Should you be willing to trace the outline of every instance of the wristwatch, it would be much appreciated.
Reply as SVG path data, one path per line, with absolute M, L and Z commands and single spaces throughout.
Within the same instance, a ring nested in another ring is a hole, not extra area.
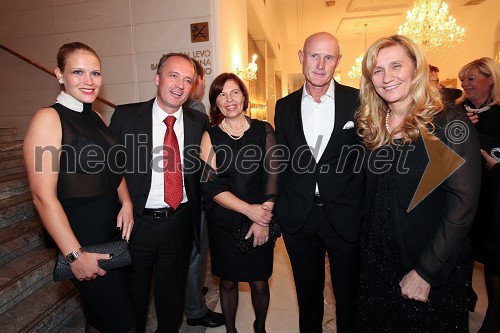
M 80 248 L 76 250 L 71 252 L 65 256 L 66 261 L 71 264 L 72 263 L 77 260 L 82 253 L 85 252 L 83 248 L 81 246 Z

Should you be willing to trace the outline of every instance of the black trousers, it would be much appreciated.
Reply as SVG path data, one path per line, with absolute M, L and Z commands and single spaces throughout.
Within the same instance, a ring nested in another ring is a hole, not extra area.
M 136 227 L 131 238 L 130 249 L 133 263 L 131 269 L 130 280 L 137 320 L 137 332 L 144 332 L 147 319 L 147 311 L 151 280 L 153 276 L 155 305 L 158 323 L 156 332 L 173 333 L 178 331 L 182 321 L 184 306 L 187 273 L 193 241 L 193 221 L 190 207 L 188 203 L 169 217 L 154 218 L 153 216 L 144 215 Z
M 324 310 L 325 256 L 328 252 L 333 290 L 336 302 L 337 332 L 341 333 L 350 332 L 353 324 L 355 312 L 359 278 L 360 251 L 359 242 L 349 243 L 343 240 L 335 231 L 329 223 L 322 207 L 315 205 L 309 218 L 302 229 L 296 234 L 283 233 L 285 245 L 290 258 L 295 282 L 299 308 L 299 319 L 300 333 L 321 333 Z

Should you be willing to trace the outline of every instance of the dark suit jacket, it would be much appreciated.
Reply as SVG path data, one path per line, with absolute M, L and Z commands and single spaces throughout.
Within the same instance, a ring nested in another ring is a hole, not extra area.
M 359 105 L 358 89 L 341 85 L 335 82 L 335 122 L 333 132 L 325 150 L 320 160 L 316 162 L 308 146 L 305 138 L 301 116 L 301 106 L 302 88 L 277 101 L 275 119 L 277 144 L 286 146 L 290 152 L 286 159 L 286 169 L 280 179 L 279 197 L 276 204 L 276 210 L 283 228 L 287 233 L 294 234 L 305 224 L 312 210 L 316 183 L 318 184 L 320 196 L 329 222 L 340 236 L 347 241 L 352 242 L 357 241 L 359 236 L 361 215 L 360 208 L 364 187 L 363 176 L 361 172 L 362 158 L 356 153 L 364 151 L 356 136 L 356 124 L 354 118 L 354 114 Z M 343 129 L 349 121 L 351 127 Z M 349 153 L 349 149 L 356 150 Z
M 117 106 L 111 120 L 109 127 L 125 147 L 127 156 L 126 171 L 126 180 L 133 204 L 135 224 L 140 222 L 150 189 L 152 173 L 151 166 L 153 148 L 158 149 L 152 146 L 152 110 L 154 99 L 144 102 Z M 184 155 L 183 174 L 185 187 L 192 214 L 192 221 L 195 231 L 195 240 L 198 245 L 200 230 L 199 222 L 201 217 L 201 203 L 200 176 L 201 164 L 199 159 L 201 136 L 208 128 L 208 117 L 204 114 L 183 106 L 184 138 Z
M 458 89 L 452 88 L 441 88 L 440 91 L 443 103 L 447 104 L 454 105 L 456 100 L 461 97 L 462 93 L 462 91 Z

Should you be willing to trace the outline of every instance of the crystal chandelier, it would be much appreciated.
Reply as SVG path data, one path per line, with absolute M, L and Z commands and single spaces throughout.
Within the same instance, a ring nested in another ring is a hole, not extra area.
M 254 54 L 252 58 L 252 62 L 248 64 L 249 65 L 245 68 L 236 70 L 236 74 L 242 78 L 244 80 L 251 81 L 256 80 L 258 67 L 256 63 L 255 62 L 257 58 L 257 54 Z
M 428 52 L 444 54 L 452 50 L 464 41 L 465 29 L 456 24 L 456 19 L 449 15 L 448 7 L 446 3 L 439 0 L 417 0 L 412 11 L 408 11 L 404 25 L 399 27 L 398 34 L 408 36 L 415 42 L 422 45 Z
M 350 71 L 348 72 L 348 76 L 353 79 L 359 79 L 362 75 L 362 62 L 364 55 L 365 54 L 362 54 L 355 59 L 355 63 L 352 67 Z M 365 22 L 364 27 L 365 46 L 365 50 L 366 52 L 367 40 L 367 25 Z
M 362 62 L 364 55 L 362 54 L 355 59 L 355 63 L 352 67 L 350 71 L 348 72 L 348 76 L 353 79 L 357 79 L 361 77 L 362 76 L 362 72 L 361 68 L 362 66 Z

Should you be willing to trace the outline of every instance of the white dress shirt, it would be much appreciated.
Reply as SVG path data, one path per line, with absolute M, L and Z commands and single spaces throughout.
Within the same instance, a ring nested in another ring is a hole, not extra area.
M 178 140 L 181 162 L 183 166 L 184 130 L 182 106 L 178 111 L 173 114 L 168 114 L 159 107 L 155 98 L 152 110 L 152 134 L 153 138 L 152 147 L 152 159 L 151 163 L 152 171 L 152 175 L 150 191 L 148 197 L 145 208 L 155 209 L 159 208 L 170 207 L 164 200 L 163 155 L 163 144 L 167 127 L 163 120 L 168 116 L 173 116 L 177 119 L 174 124 L 174 131 Z M 184 176 L 183 179 L 183 198 L 182 203 L 187 202 L 186 189 L 185 191 Z
M 332 134 L 335 122 L 335 107 L 334 84 L 332 80 L 325 95 L 321 96 L 319 103 L 315 102 L 312 96 L 307 92 L 305 84 L 304 86 L 301 103 L 301 114 L 303 126 L 303 131 L 308 145 L 317 163 L 324 152 Z M 316 193 L 319 193 L 318 187 L 316 183 Z

